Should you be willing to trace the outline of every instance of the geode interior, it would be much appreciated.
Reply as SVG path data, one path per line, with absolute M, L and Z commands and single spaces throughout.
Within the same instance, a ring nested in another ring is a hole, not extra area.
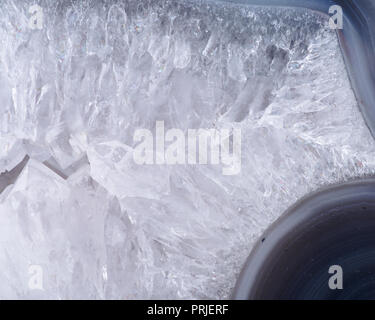
M 349 82 L 335 32 L 328 27 L 328 18 L 309 10 L 235 5 L 215 2 L 152 0 L 100 1 L 39 1 L 43 11 L 43 29 L 29 29 L 29 8 L 34 1 L 3 0 L 0 7 L 0 173 L 0 298 L 105 299 L 166 299 L 170 298 L 215 299 L 228 298 L 240 269 L 257 237 L 297 199 L 321 186 L 371 174 L 375 172 L 375 144 L 362 118 Z M 132 136 L 137 128 L 154 129 L 157 120 L 164 120 L 166 128 L 240 128 L 242 132 L 242 169 L 239 175 L 224 176 L 219 165 L 136 165 L 131 157 L 136 144 Z M 43 271 L 43 290 L 29 290 L 29 265 L 40 265 Z

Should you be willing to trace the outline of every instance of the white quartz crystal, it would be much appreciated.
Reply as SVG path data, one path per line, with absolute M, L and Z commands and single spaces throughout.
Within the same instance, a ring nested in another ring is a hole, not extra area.
M 102 299 L 167 298 L 220 299 L 229 297 L 239 272 L 255 241 L 265 229 L 299 198 L 321 186 L 371 174 L 375 171 L 374 142 L 362 118 L 349 82 L 335 32 L 328 27 L 328 19 L 318 14 L 300 9 L 267 8 L 235 5 L 209 1 L 135 0 L 38 1 L 43 12 L 43 28 L 31 29 L 29 8 L 35 1 L 2 0 L 0 6 L 0 151 L 0 205 L 0 298 L 72 299 L 77 298 Z M 136 165 L 132 156 L 135 146 L 134 133 L 139 127 L 154 131 L 157 120 L 164 121 L 166 129 L 240 128 L 242 132 L 242 166 L 239 175 L 223 176 L 220 165 Z M 8 180 L 9 172 L 26 157 L 31 157 L 20 173 Z M 42 281 L 36 280 L 35 270 L 42 271 Z

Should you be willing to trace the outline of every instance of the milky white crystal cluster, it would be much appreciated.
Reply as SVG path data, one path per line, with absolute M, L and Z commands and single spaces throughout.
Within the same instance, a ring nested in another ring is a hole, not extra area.
M 328 18 L 300 9 L 268 8 L 234 5 L 208 1 L 145 0 L 39 1 L 43 14 L 43 29 L 29 29 L 30 7 L 34 1 L 2 0 L 0 6 L 0 144 L 0 186 L 4 189 L 0 196 L 0 298 L 53 298 L 127 299 L 140 298 L 228 298 L 240 269 L 258 236 L 297 199 L 320 186 L 370 174 L 375 171 L 374 143 L 363 121 L 350 85 L 334 31 L 328 29 Z M 223 176 L 219 165 L 135 165 L 132 156 L 135 145 L 133 135 L 137 128 L 154 129 L 157 120 L 164 121 L 166 128 L 240 128 L 242 133 L 242 169 L 238 175 Z M 42 290 L 30 287 L 30 266 L 40 266 L 43 274 Z M 4 177 L 24 159 L 22 170 L 7 181 Z

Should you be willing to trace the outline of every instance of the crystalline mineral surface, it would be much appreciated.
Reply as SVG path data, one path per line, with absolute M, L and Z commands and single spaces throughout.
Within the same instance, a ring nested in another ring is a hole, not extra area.
M 7 188 L 0 194 L 0 298 L 91 298 L 95 299 L 170 298 L 228 298 L 240 269 L 255 241 L 266 228 L 300 197 L 320 186 L 374 173 L 374 143 L 362 118 L 349 82 L 334 30 L 329 30 L 327 18 L 305 10 L 243 6 L 204 1 L 39 1 L 43 12 L 43 29 L 32 29 L 29 22 L 31 1 L 3 0 L 0 6 L 0 172 L 10 171 L 27 156 L 31 158 L 9 187 L 0 175 L 0 187 Z M 242 133 L 242 166 L 239 175 L 223 176 L 220 165 L 138 165 L 133 162 L 134 133 L 137 128 L 154 129 L 157 120 L 164 121 L 166 128 L 240 128 Z M 33 265 L 43 271 L 42 291 L 32 286 Z

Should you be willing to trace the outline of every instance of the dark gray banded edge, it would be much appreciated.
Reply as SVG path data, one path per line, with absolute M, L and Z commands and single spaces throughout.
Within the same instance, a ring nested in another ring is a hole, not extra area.
M 330 229 L 331 233 L 320 227 L 319 222 L 331 219 L 343 223 L 345 229 L 344 234 L 351 232 L 360 236 L 365 236 L 365 229 L 369 228 L 374 237 L 370 241 L 366 238 L 366 243 L 374 250 L 374 241 L 375 235 L 372 231 L 375 224 L 375 178 L 368 178 L 344 183 L 323 188 L 316 192 L 303 198 L 283 214 L 259 239 L 251 253 L 238 279 L 232 298 L 241 300 L 254 299 L 272 299 L 279 298 L 278 293 L 279 287 L 273 288 L 273 282 L 267 283 L 271 276 L 281 282 L 289 267 L 295 267 L 294 262 L 300 269 L 304 264 L 308 265 L 312 261 L 292 261 L 293 259 L 286 260 L 281 256 L 288 255 L 295 256 L 296 260 L 299 259 L 294 253 L 301 255 L 301 245 L 292 253 L 285 253 L 284 249 L 293 248 L 306 235 L 305 230 L 309 232 L 315 228 L 315 236 L 311 240 L 311 247 L 318 239 L 326 245 L 327 252 L 322 252 L 324 263 L 330 260 L 333 253 L 339 249 L 340 253 L 348 251 L 343 241 L 336 243 L 334 227 Z M 300 286 L 297 278 L 289 283 L 291 287 Z M 312 255 L 308 252 L 306 256 L 318 260 L 322 257 L 318 255 Z M 351 215 L 350 220 L 348 215 L 342 219 L 341 213 L 345 211 Z M 356 254 L 356 250 L 348 250 L 349 258 L 353 258 L 352 253 Z M 294 292 L 289 296 L 283 296 L 280 298 L 304 298 L 293 296 Z M 357 240 L 350 237 L 346 239 L 349 244 Z M 321 286 L 327 285 L 327 281 L 319 279 Z M 317 298 L 314 293 L 309 292 L 308 298 Z M 321 273 L 328 278 L 328 268 Z M 310 239 L 301 244 L 306 249 L 310 244 L 305 245 Z M 283 266 L 275 270 L 274 266 Z M 356 220 L 358 211 L 360 219 Z M 363 232 L 359 231 L 361 223 Z M 374 259 L 375 254 L 370 254 Z M 275 289 L 275 296 L 272 295 Z M 283 258 L 284 262 L 280 263 Z

